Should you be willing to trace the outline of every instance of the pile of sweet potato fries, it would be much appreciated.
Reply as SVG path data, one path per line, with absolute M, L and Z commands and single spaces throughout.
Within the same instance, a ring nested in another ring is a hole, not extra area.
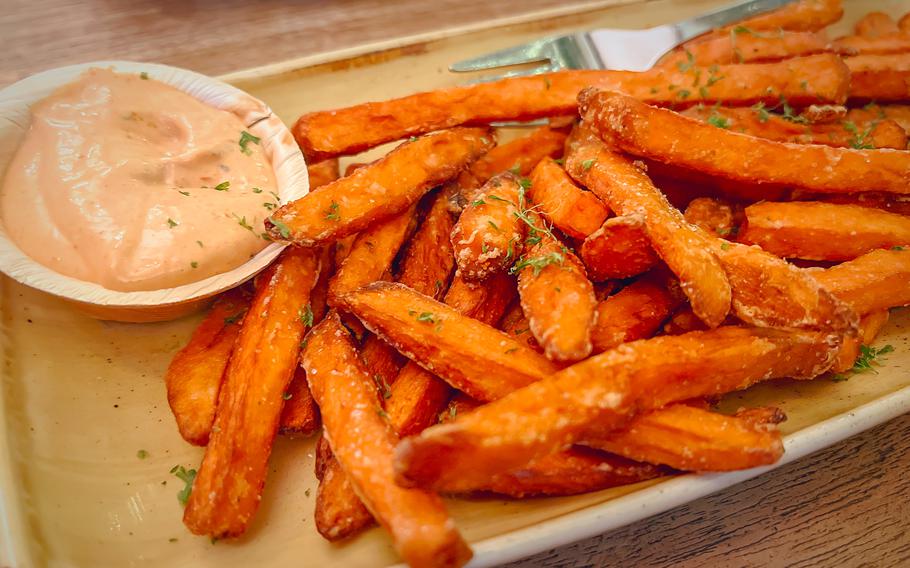
M 910 154 L 910 15 L 897 22 L 882 13 L 870 13 L 856 25 L 856 35 L 830 41 L 822 29 L 842 17 L 838 0 L 806 0 L 703 36 L 676 50 L 650 72 L 567 71 L 453 88 L 302 116 L 292 130 L 310 165 L 311 193 L 278 209 L 266 224 L 271 239 L 292 245 L 255 282 L 254 291 L 234 290 L 221 297 L 167 372 L 168 397 L 183 438 L 207 448 L 183 517 L 191 532 L 219 538 L 242 535 L 258 507 L 275 435 L 321 435 L 317 447 L 316 528 L 329 541 L 351 537 L 376 522 L 386 528 L 400 556 L 411 566 L 461 566 L 472 556 L 437 495 L 493 493 L 516 498 L 588 492 L 681 471 L 728 471 L 774 463 L 782 456 L 779 409 L 743 409 L 733 416 L 711 411 L 718 396 L 776 377 L 805 379 L 848 370 L 888 320 L 888 309 L 910 303 Z M 546 118 L 551 121 L 522 138 L 498 146 L 489 122 Z M 353 165 L 339 178 L 338 158 L 402 138 L 406 140 L 375 163 Z

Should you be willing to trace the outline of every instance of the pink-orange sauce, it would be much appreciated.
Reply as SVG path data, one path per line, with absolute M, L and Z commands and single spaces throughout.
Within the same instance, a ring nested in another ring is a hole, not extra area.
M 31 107 L 32 122 L 7 170 L 0 192 L 0 213 L 7 234 L 24 253 L 59 273 L 119 291 L 155 290 L 189 283 L 236 268 L 267 245 L 262 223 L 278 202 L 274 172 L 257 138 L 251 136 L 239 116 L 210 106 L 145 74 L 121 74 L 108 69 L 92 69 Z

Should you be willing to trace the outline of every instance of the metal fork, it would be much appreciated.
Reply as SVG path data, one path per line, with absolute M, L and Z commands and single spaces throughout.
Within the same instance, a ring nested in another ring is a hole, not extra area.
M 642 30 L 599 29 L 542 39 L 451 64 L 449 70 L 455 72 L 471 72 L 539 62 L 544 64 L 533 69 L 508 72 L 486 80 L 543 73 L 565 69 L 606 69 L 644 71 L 651 68 L 665 54 L 682 43 L 718 27 L 781 7 L 794 0 L 748 0 L 681 22 L 654 27 Z

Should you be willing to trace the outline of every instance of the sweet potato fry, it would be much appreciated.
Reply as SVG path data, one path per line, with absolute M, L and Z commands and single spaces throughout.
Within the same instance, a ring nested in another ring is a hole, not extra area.
M 226 373 L 209 442 L 184 513 L 184 523 L 195 534 L 206 534 L 217 538 L 238 536 L 244 532 L 258 507 L 267 471 L 267 463 L 273 441 L 278 429 L 284 394 L 296 368 L 304 324 L 300 317 L 319 272 L 318 260 L 313 250 L 292 248 L 286 250 L 261 279 L 249 310 L 257 316 L 245 318 Z
M 758 15 L 718 29 L 696 39 L 692 42 L 713 37 L 725 35 L 735 28 L 740 27 L 746 27 L 753 30 L 768 30 L 774 32 L 779 30 L 802 31 L 819 31 L 841 19 L 843 12 L 841 0 L 799 0 L 767 13 Z
M 549 361 L 502 332 L 399 284 L 377 282 L 343 296 L 341 304 L 359 318 L 372 331 L 422 366 L 478 400 L 489 400 L 546 376 L 556 370 Z
M 456 262 L 463 277 L 469 280 L 482 280 L 495 273 L 506 270 L 521 254 L 528 227 L 519 217 L 519 197 L 522 190 L 517 177 L 508 172 L 494 177 L 472 196 L 472 201 L 464 208 L 453 229 L 451 239 Z
M 824 270 L 811 270 L 812 276 L 830 292 L 848 304 L 861 316 L 872 312 L 910 304 L 910 249 L 899 246 L 899 250 L 877 250 L 861 256 L 855 259 Z
M 763 108 L 756 109 L 709 107 L 694 107 L 681 113 L 718 127 L 770 140 L 802 144 L 818 144 L 837 147 L 860 149 L 892 148 L 903 150 L 907 148 L 907 134 L 901 126 L 894 121 L 886 119 L 876 119 L 861 122 L 845 121 L 821 124 L 809 124 L 787 120 L 780 116 L 768 112 Z
M 660 260 L 652 247 L 644 228 L 644 217 L 635 213 L 607 219 L 602 226 L 586 238 L 579 249 L 579 254 L 587 270 L 589 277 L 594 281 L 599 282 L 610 279 L 628 278 L 645 272 L 657 264 Z
M 314 513 L 314 521 L 318 532 L 326 539 L 333 542 L 343 540 L 350 537 L 375 523 L 373 516 L 356 494 L 350 481 L 337 461 L 333 458 L 327 462 L 316 493 L 316 503 Z
M 500 322 L 498 327 L 500 329 L 539 353 L 543 352 L 541 347 L 534 337 L 530 330 L 530 324 L 522 309 L 520 302 L 517 302 L 510 307 Z
M 910 216 L 910 195 L 899 195 L 883 193 L 870 192 L 859 194 L 823 195 L 805 196 L 805 197 L 823 201 L 827 203 L 844 204 L 854 205 L 876 209 L 906 216 Z
M 713 198 L 701 197 L 692 200 L 685 209 L 684 216 L 687 222 L 697 226 L 708 233 L 716 236 L 727 237 L 735 233 L 738 225 L 734 217 L 733 207 L 729 203 Z
M 758 248 L 717 240 L 715 251 L 730 281 L 733 292 L 732 304 L 734 312 L 740 320 L 752 325 L 763 326 L 831 330 L 852 334 L 858 323 L 858 318 L 851 308 L 835 297 L 807 272 L 790 264 L 784 260 Z
M 838 57 L 830 53 L 773 63 L 735 65 L 712 67 L 692 67 L 683 71 L 676 68 L 657 68 L 641 73 L 622 71 L 565 71 L 431 91 L 382 102 L 366 103 L 338 110 L 309 113 L 300 117 L 293 128 L 294 136 L 309 161 L 355 153 L 395 140 L 464 124 L 480 124 L 504 120 L 525 120 L 543 117 L 574 114 L 577 109 L 577 95 L 583 88 L 592 86 L 621 91 L 651 103 L 668 105 L 672 104 L 723 103 L 734 105 L 745 105 L 762 102 L 773 106 L 782 95 L 795 106 L 819 103 L 841 103 L 845 100 L 850 74 Z
M 591 335 L 595 353 L 600 353 L 624 343 L 650 337 L 657 331 L 670 314 L 682 301 L 681 294 L 672 293 L 665 284 L 653 276 L 645 276 L 627 286 L 614 295 L 597 304 L 597 318 Z
M 655 251 L 679 278 L 682 288 L 688 297 L 696 314 L 711 327 L 717 326 L 725 319 L 730 308 L 731 290 L 723 269 L 712 251 L 711 237 L 685 222 L 681 213 L 672 207 L 643 172 L 625 157 L 609 149 L 601 142 L 580 132 L 578 143 L 571 145 L 567 161 L 567 172 L 600 197 L 619 215 L 637 214 L 642 216 L 646 233 Z
M 877 104 L 869 104 L 864 107 L 849 109 L 845 118 L 847 120 L 859 124 L 860 122 L 887 119 L 897 122 L 905 131 L 910 132 L 910 106 L 906 105 L 894 104 L 879 105 Z
M 242 289 L 238 288 L 227 292 L 217 300 L 208 314 L 195 330 L 189 342 L 172 359 L 165 376 L 168 402 L 176 421 L 181 436 L 191 444 L 204 446 L 208 443 L 210 431 L 215 417 L 216 406 L 224 375 L 244 316 L 249 305 L 249 299 Z
M 910 52 L 884 55 L 858 55 L 842 59 L 849 69 L 851 78 L 849 93 L 850 101 L 889 101 L 898 102 L 910 100 Z
M 835 361 L 830 370 L 835 373 L 842 373 L 851 369 L 859 355 L 862 345 L 871 345 L 882 329 L 888 323 L 890 312 L 887 310 L 879 310 L 868 314 L 859 321 L 859 334 L 855 337 L 846 337 Z
M 777 256 L 813 260 L 841 261 L 853 259 L 872 250 L 897 246 L 910 245 L 910 217 L 875 209 L 852 205 L 811 202 L 767 202 L 751 205 L 745 209 L 747 221 L 739 235 L 739 241 L 757 245 Z
M 328 464 L 334 460 L 329 444 L 322 433 L 319 434 L 314 452 L 314 472 L 317 479 L 322 480 Z
M 634 460 L 669 466 L 682 471 L 731 471 L 775 463 L 781 456 L 784 450 L 780 434 L 774 425 L 715 413 L 682 404 L 674 404 L 661 409 L 639 415 L 624 428 L 610 432 L 601 437 L 591 432 L 584 437 L 584 444 Z
M 339 163 L 337 159 L 333 158 L 316 163 L 307 164 L 309 179 L 310 192 L 336 180 L 340 177 Z
M 457 493 L 493 493 L 517 499 L 531 497 L 572 495 L 641 482 L 667 473 L 657 466 L 637 462 L 582 446 L 577 446 L 567 450 L 541 457 L 521 468 L 505 473 L 495 475 L 478 486 L 471 488 L 460 485 Z
M 607 207 L 592 193 L 576 186 L 564 169 L 551 159 L 545 158 L 539 162 L 532 172 L 530 178 L 531 184 L 528 190 L 528 196 L 537 207 L 538 213 L 569 237 L 583 239 L 600 228 L 610 213 Z
M 433 187 L 453 177 L 468 164 L 487 151 L 492 146 L 492 135 L 485 128 L 458 128 L 422 137 L 402 144 L 383 158 L 358 170 L 351 175 L 340 179 L 281 207 L 266 222 L 267 230 L 273 239 L 305 246 L 313 246 L 337 240 L 402 213 Z
M 874 37 L 863 36 L 859 35 L 841 37 L 832 42 L 833 48 L 842 55 L 878 55 L 910 52 L 910 35 L 905 32 L 897 32 Z
M 303 350 L 302 359 L 312 391 L 322 412 L 326 436 L 338 461 L 357 492 L 374 516 L 389 532 L 396 550 L 410 566 L 461 566 L 471 558 L 471 551 L 456 530 L 441 501 L 437 496 L 422 491 L 397 487 L 393 481 L 392 458 L 396 439 L 378 404 L 372 381 L 359 358 L 350 337 L 335 314 L 331 314 L 308 335 L 308 346 Z
M 580 103 L 585 115 L 585 122 L 598 134 L 631 154 L 700 171 L 721 178 L 750 183 L 776 183 L 826 193 L 876 191 L 910 193 L 910 153 L 890 150 L 857 150 L 775 142 L 718 128 L 664 109 L 655 108 L 621 94 L 589 90 L 580 95 Z M 679 144 L 680 139 L 688 140 L 686 144 Z
M 900 32 L 900 29 L 894 19 L 887 14 L 879 11 L 874 11 L 868 13 L 855 23 L 854 30 L 857 35 L 868 37 L 877 37 L 888 34 Z
M 567 135 L 565 131 L 545 126 L 533 130 L 529 135 L 518 138 L 510 142 L 495 147 L 471 165 L 470 172 L 480 183 L 484 183 L 495 175 L 508 171 L 512 171 L 518 175 L 527 176 L 542 159 L 559 157 L 562 153 Z
M 380 279 L 388 272 L 400 248 L 415 228 L 415 205 L 402 213 L 386 221 L 378 223 L 359 233 L 342 265 L 338 268 L 329 285 L 329 304 L 334 305 L 338 296 Z
M 292 436 L 309 436 L 318 430 L 321 424 L 318 407 L 309 389 L 304 370 L 298 366 L 295 370 L 294 375 L 283 395 L 285 400 L 279 420 L 279 430 L 281 434 Z
M 584 267 L 575 255 L 549 234 L 539 234 L 540 240 L 512 268 L 518 273 L 518 289 L 523 311 L 527 315 L 532 333 L 548 359 L 560 362 L 573 362 L 587 357 L 592 350 L 591 329 L 596 319 L 594 287 L 586 276 Z
M 433 197 L 431 205 L 420 226 L 408 245 L 401 262 L 401 272 L 398 279 L 399 282 L 419 292 L 440 300 L 445 293 L 455 266 L 455 262 L 450 237 L 455 221 L 449 209 L 449 199 L 457 188 L 453 185 L 448 184 Z
M 748 63 L 775 61 L 795 57 L 812 55 L 832 50 L 824 34 L 811 32 L 776 32 L 762 33 L 745 26 L 737 26 L 732 29 L 728 35 L 719 36 L 688 44 L 684 48 L 675 50 L 661 60 L 659 65 L 670 65 L 674 66 Z
M 802 332 L 752 328 L 723 327 L 718 329 L 633 342 L 584 361 L 490 403 L 447 424 L 432 427 L 399 443 L 394 459 L 398 482 L 428 488 L 443 487 L 450 491 L 483 483 L 495 474 L 509 471 L 576 441 L 593 428 L 604 432 L 624 426 L 636 412 L 662 407 L 673 402 L 745 388 L 758 381 L 784 376 L 813 377 L 825 371 L 831 364 L 840 344 L 838 336 L 821 332 Z

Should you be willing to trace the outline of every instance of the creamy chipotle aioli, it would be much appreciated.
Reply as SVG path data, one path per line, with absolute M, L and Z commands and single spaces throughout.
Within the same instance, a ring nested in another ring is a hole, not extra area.
M 212 107 L 175 88 L 142 75 L 122 74 L 106 69 L 92 69 L 31 107 L 32 123 L 6 173 L 0 193 L 0 211 L 7 234 L 25 254 L 57 272 L 119 291 L 155 290 L 188 283 L 238 267 L 268 244 L 263 233 L 263 221 L 278 202 L 273 170 L 258 141 L 236 115 Z

